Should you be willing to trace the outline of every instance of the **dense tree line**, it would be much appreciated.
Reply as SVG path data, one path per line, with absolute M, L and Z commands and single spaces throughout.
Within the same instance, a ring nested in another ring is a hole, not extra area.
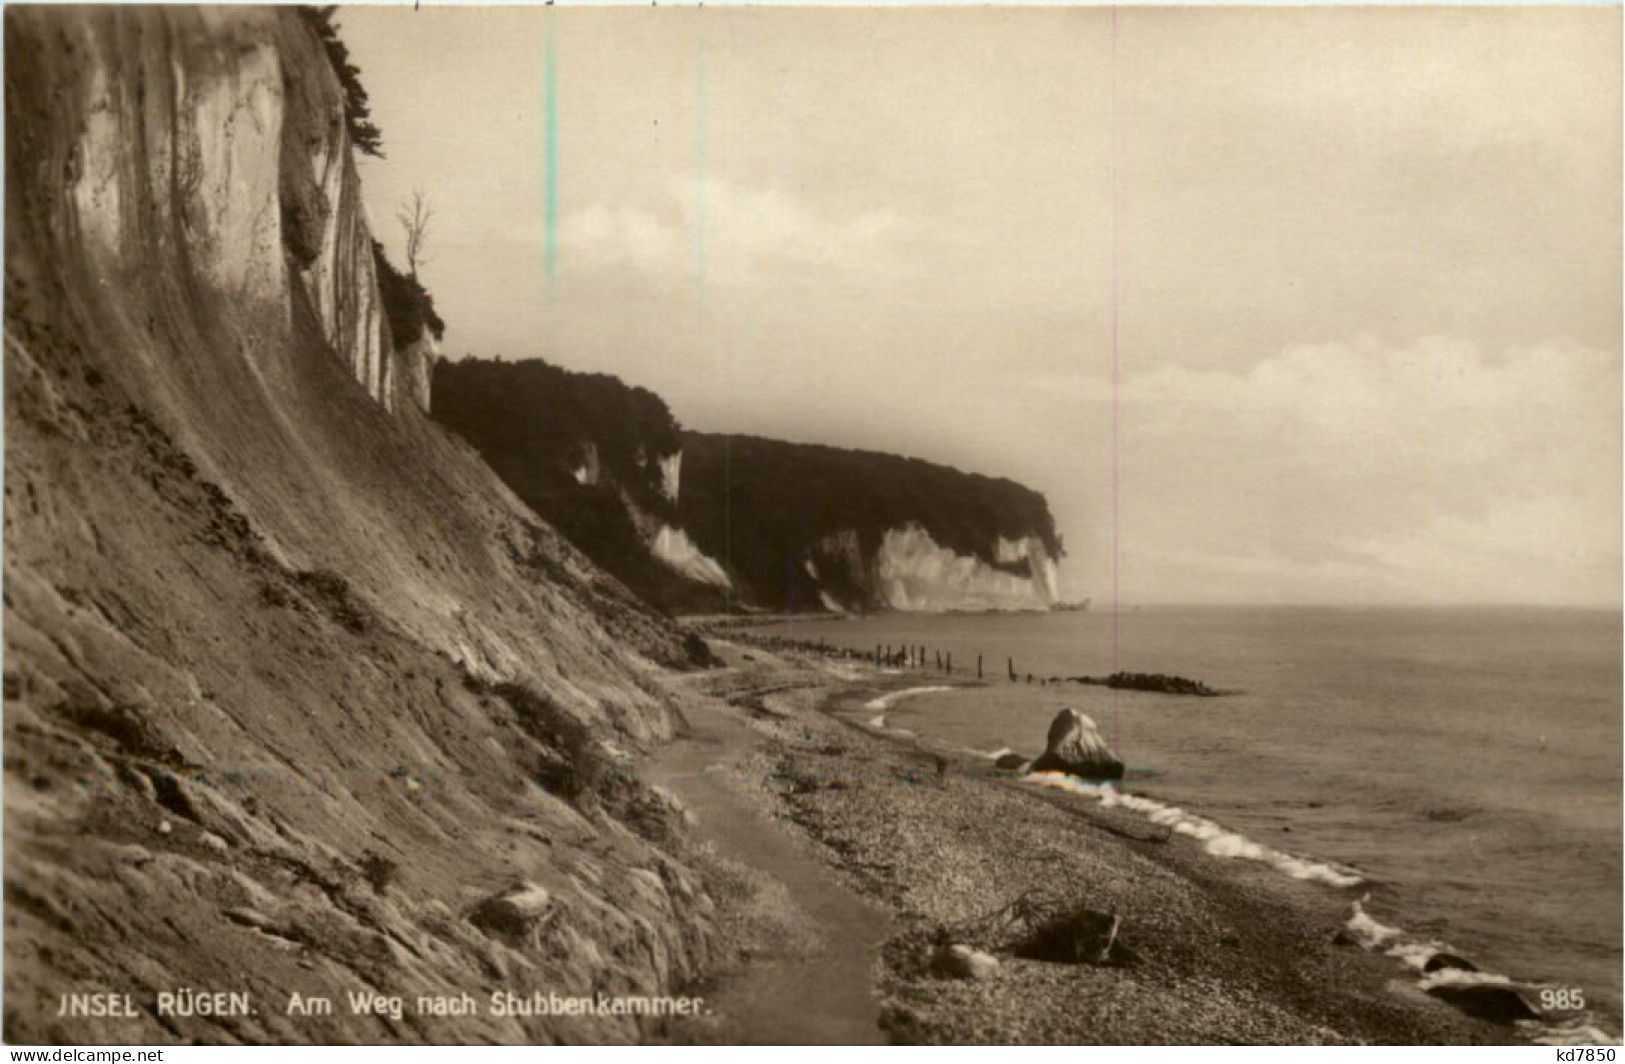
M 346 122 L 351 142 L 358 151 L 377 157 L 383 157 L 381 132 L 370 118 L 370 102 L 367 92 L 360 79 L 360 70 L 350 59 L 348 48 L 339 36 L 339 25 L 335 18 L 337 7 L 333 5 L 301 6 L 299 12 L 319 38 L 343 90 Z

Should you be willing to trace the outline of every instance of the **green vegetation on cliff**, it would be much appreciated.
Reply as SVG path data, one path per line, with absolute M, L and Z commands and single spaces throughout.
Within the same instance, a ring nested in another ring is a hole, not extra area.
M 372 244 L 380 294 L 395 349 L 400 350 L 417 341 L 426 330 L 437 342 L 444 336 L 445 325 L 436 312 L 432 296 L 414 275 L 401 272 L 389 261 L 381 243 L 375 240 Z

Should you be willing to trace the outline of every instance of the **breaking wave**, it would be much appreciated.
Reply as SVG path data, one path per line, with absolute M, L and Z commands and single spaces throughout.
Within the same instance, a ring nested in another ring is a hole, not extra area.
M 1246 859 L 1265 863 L 1293 879 L 1318 882 L 1337 888 L 1353 887 L 1363 882 L 1362 876 L 1329 863 L 1306 859 L 1267 847 L 1209 820 L 1163 802 L 1118 791 L 1111 783 L 1089 783 L 1059 772 L 1037 772 L 1022 777 L 1024 782 L 1068 791 L 1094 797 L 1106 808 L 1123 808 L 1142 814 L 1151 822 L 1202 842 L 1205 852 L 1217 857 Z
M 896 730 L 887 728 L 884 711 L 903 699 L 923 694 L 950 691 L 952 687 L 940 685 L 934 685 L 906 689 L 890 693 L 865 703 L 864 709 L 877 711 L 877 715 L 869 721 L 871 727 L 884 730 Z M 899 731 L 898 734 L 913 734 Z
M 1427 962 L 1442 954 L 1459 955 L 1455 949 L 1442 940 L 1415 938 L 1399 927 L 1382 924 L 1365 911 L 1363 898 L 1354 902 L 1345 927 L 1360 948 L 1373 951 L 1380 950 L 1419 974 L 1415 987 L 1424 992 L 1445 987 L 1498 986 L 1518 991 L 1533 1011 L 1541 1011 L 1537 1000 L 1528 999 L 1543 989 L 1560 989 L 1548 984 L 1518 982 L 1500 973 L 1449 967 L 1426 972 Z M 1589 1014 L 1562 1019 L 1519 1020 L 1515 1026 L 1524 1037 L 1539 1045 L 1563 1046 L 1619 1043 L 1619 1037 L 1596 1024 Z
M 1361 885 L 1365 880 L 1353 870 L 1277 851 L 1167 803 L 1118 791 L 1111 783 L 1090 783 L 1059 772 L 1041 772 L 1024 775 L 1023 782 L 1094 797 L 1106 808 L 1123 808 L 1141 814 L 1149 821 L 1198 840 L 1211 856 L 1259 861 L 1292 878 L 1320 883 L 1339 889 Z M 1443 987 L 1504 986 L 1525 993 L 1554 988 L 1543 984 L 1519 983 L 1500 973 L 1451 967 L 1425 972 L 1428 962 L 1437 955 L 1457 953 L 1446 942 L 1413 938 L 1401 928 L 1381 923 L 1364 910 L 1363 899 L 1354 902 L 1345 928 L 1362 949 L 1384 952 L 1418 974 L 1416 987 L 1424 992 Z M 1598 1026 L 1588 1014 L 1559 1021 L 1545 1018 L 1519 1021 L 1515 1026 L 1524 1037 L 1535 1044 L 1561 1046 L 1617 1043 L 1620 1037 Z

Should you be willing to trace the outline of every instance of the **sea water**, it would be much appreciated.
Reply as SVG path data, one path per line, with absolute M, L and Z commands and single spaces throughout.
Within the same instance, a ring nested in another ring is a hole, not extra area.
M 1616 612 L 1520 609 L 1147 608 L 1120 612 L 908 615 L 779 624 L 762 632 L 871 650 L 878 644 L 925 646 L 929 663 L 951 651 L 957 678 L 974 677 L 978 653 L 991 689 L 927 692 L 887 707 L 886 724 L 973 750 L 1038 753 L 1052 714 L 1068 704 L 1090 715 L 1129 768 L 1124 787 L 1198 815 L 1275 850 L 1357 869 L 1366 912 L 1520 980 L 1583 991 L 1588 1005 L 1617 1031 L 1620 1013 L 1621 932 L 1621 615 Z M 1236 692 L 1218 699 L 1036 683 L 1049 676 L 1104 675 L 1118 670 L 1173 673 Z M 1020 678 L 1013 689 L 1006 677 L 1010 658 Z

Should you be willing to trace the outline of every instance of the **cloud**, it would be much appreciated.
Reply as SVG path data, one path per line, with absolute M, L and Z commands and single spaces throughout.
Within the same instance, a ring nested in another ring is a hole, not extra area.
M 881 209 L 843 217 L 818 211 L 801 199 L 780 190 L 747 188 L 718 178 L 699 182 L 674 179 L 667 183 L 663 196 L 652 206 L 594 203 L 567 215 L 560 225 L 561 269 L 631 269 L 664 283 L 704 271 L 706 281 L 741 282 L 803 268 L 830 268 L 872 273 L 897 269 L 901 261 L 898 246 L 905 230 L 897 214 Z
M 1120 523 L 1124 597 L 1173 601 L 1185 598 L 1275 601 L 1618 603 L 1620 579 L 1620 371 L 1618 355 L 1559 342 L 1493 352 L 1461 339 L 1433 337 L 1399 345 L 1368 337 L 1352 342 L 1292 346 L 1233 373 L 1168 365 L 1124 376 L 1117 392 L 1120 427 Z M 1098 378 L 1075 378 L 1065 391 L 1046 379 L 1036 389 L 1090 404 L 1097 417 L 1109 416 L 1112 388 Z
M 1502 499 L 1477 518 L 1445 513 L 1430 518 L 1422 527 L 1353 543 L 1353 550 L 1369 558 L 1403 597 L 1428 601 L 1484 601 L 1550 604 L 1605 604 L 1617 601 L 1620 579 L 1618 548 L 1620 526 L 1599 508 L 1568 495 L 1544 495 L 1531 499 Z

